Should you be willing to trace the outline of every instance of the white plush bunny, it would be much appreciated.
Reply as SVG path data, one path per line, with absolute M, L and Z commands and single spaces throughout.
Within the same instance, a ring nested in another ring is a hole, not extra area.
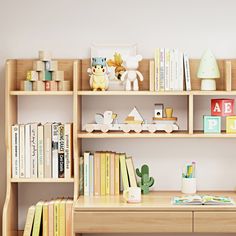
M 139 76 L 140 81 L 143 81 L 143 76 L 137 69 L 139 65 L 139 63 L 142 59 L 142 57 L 141 55 L 137 55 L 135 56 L 124 56 L 123 59 L 126 70 L 122 75 L 121 77 L 121 81 L 125 81 L 125 89 L 128 91 L 132 90 L 137 91 L 139 90 L 138 79 Z M 133 90 L 132 87 L 132 83 L 133 85 Z

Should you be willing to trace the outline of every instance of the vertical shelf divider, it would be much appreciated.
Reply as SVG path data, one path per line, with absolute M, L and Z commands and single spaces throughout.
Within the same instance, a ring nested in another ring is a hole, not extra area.
M 230 60 L 226 60 L 225 63 L 225 90 L 228 91 L 232 91 L 232 62 Z

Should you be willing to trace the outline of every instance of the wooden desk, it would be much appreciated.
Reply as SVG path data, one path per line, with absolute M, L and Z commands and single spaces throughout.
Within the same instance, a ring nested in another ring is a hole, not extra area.
M 77 233 L 137 233 L 180 232 L 215 232 L 236 233 L 236 205 L 232 206 L 178 206 L 170 204 L 173 196 L 178 196 L 183 195 L 179 192 L 153 192 L 149 194 L 142 196 L 142 203 L 138 204 L 128 204 L 123 201 L 122 196 L 110 196 L 88 197 L 80 197 L 74 205 L 74 231 Z M 236 201 L 236 193 L 232 192 L 201 192 L 197 194 L 207 194 L 228 196 L 232 198 Z

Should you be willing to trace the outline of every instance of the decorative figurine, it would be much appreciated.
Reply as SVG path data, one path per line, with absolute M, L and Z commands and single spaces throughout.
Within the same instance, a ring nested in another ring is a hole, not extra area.
M 92 58 L 92 69 L 90 68 L 86 71 L 89 73 L 90 79 L 90 86 L 93 90 L 94 91 L 100 90 L 103 91 L 107 90 L 109 82 L 107 72 L 106 62 L 106 58 L 100 57 L 94 57 L 96 58 Z
M 141 173 L 140 171 L 137 167 L 136 172 L 136 174 L 141 178 L 141 182 L 138 182 L 138 185 L 141 189 L 143 194 L 147 194 L 149 193 L 149 189 L 152 185 L 153 187 L 154 182 L 154 178 L 153 177 L 149 177 L 149 169 L 148 165 L 143 165 L 141 168 Z
M 138 79 L 139 76 L 140 81 L 143 81 L 143 75 L 137 70 L 139 65 L 139 63 L 142 59 L 142 57 L 141 55 L 138 55 L 134 56 L 125 56 L 123 57 L 124 63 L 126 70 L 122 75 L 121 77 L 121 81 L 125 81 L 125 90 L 129 91 L 132 90 L 137 91 L 139 90 Z M 133 85 L 133 90 L 132 87 L 132 83 Z

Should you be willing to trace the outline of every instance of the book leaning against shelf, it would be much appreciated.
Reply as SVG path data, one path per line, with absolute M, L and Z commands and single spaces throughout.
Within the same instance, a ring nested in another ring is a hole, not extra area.
M 43 124 L 39 123 L 19 124 L 12 125 L 12 143 L 11 147 L 12 155 L 12 178 L 63 178 L 68 179 L 72 177 L 72 123 L 67 123 L 63 124 L 54 122 L 56 123 L 49 123 Z

